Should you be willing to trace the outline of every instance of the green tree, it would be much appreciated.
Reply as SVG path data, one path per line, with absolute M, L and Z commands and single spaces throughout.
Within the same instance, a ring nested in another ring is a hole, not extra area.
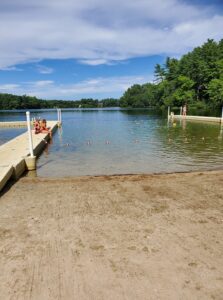
M 160 64 L 156 64 L 155 66 L 155 70 L 154 72 L 156 79 L 157 82 L 162 82 L 165 78 L 166 72 L 165 74 L 165 69 L 163 66 L 162 68 Z
M 211 105 L 215 107 L 221 107 L 223 104 L 223 79 L 215 79 L 211 80 L 208 86 L 208 93 L 211 100 Z

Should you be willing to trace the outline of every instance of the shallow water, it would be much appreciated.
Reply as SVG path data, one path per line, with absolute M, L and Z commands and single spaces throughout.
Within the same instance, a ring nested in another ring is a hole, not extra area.
M 38 176 L 66 176 L 112 174 L 144 173 L 201 170 L 223 167 L 223 159 L 222 155 L 223 145 L 223 134 L 222 129 L 219 124 L 199 123 L 186 121 L 178 122 L 174 124 L 168 123 L 166 119 L 149 110 L 111 110 L 95 109 L 93 110 L 70 110 L 62 112 L 63 123 L 62 128 L 59 128 L 53 137 L 52 144 L 49 144 L 39 159 L 37 172 Z M 32 112 L 32 116 L 38 116 L 50 120 L 58 118 L 55 111 L 42 111 L 40 112 Z M 8 114 L 4 113 L 4 119 L 25 120 L 25 112 L 16 115 L 12 113 Z M 2 129 L 0 129 L 0 135 L 2 138 Z M 0 121 L 3 119 L 0 113 Z
M 25 132 L 26 130 L 26 128 L 0 128 L 0 145 L 2 145 L 8 141 Z

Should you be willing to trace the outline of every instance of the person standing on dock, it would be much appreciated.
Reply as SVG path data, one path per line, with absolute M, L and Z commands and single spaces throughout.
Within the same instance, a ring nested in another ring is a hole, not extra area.
M 187 107 L 186 104 L 184 104 L 183 109 L 183 116 L 186 116 L 187 111 Z

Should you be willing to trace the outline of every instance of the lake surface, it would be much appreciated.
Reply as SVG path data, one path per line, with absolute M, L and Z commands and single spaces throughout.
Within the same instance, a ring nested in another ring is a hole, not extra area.
M 25 132 L 27 130 L 24 128 L 0 128 L 0 145 L 1 145 L 12 139 L 21 134 Z
M 101 109 L 83 110 L 62 110 L 62 117 L 63 125 L 57 131 L 53 137 L 52 143 L 48 145 L 38 161 L 37 175 L 54 177 L 84 175 L 118 174 L 141 173 L 151 173 L 214 169 L 223 167 L 223 128 L 218 124 L 200 123 L 185 121 L 177 122 L 173 124 L 163 117 L 150 110 L 139 110 Z M 25 120 L 25 112 L 0 112 L 0 121 L 19 120 Z M 26 129 L 0 129 L 0 141 L 5 141 L 22 132 Z M 56 111 L 31 111 L 31 116 L 45 118 L 49 120 L 57 119 Z

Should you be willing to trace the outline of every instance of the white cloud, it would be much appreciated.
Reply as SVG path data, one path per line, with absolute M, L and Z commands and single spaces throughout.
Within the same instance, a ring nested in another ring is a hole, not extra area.
M 46 87 L 53 84 L 55 82 L 51 80 L 40 80 L 42 81 L 27 82 L 27 84 L 33 86 L 31 87 L 35 87 L 39 88 L 42 87 Z
M 6 92 L 15 94 L 20 95 L 27 94 L 25 95 L 36 96 L 45 99 L 71 99 L 76 100 L 83 97 L 92 97 L 99 98 L 110 97 L 111 94 L 115 94 L 120 97 L 126 89 L 136 83 L 141 84 L 152 81 L 152 77 L 134 76 L 116 76 L 118 77 L 93 78 L 75 83 L 71 84 L 58 84 L 53 81 L 48 80 L 44 81 L 27 82 L 22 85 L 11 84 L 7 84 L 0 86 L 0 92 L 2 88 L 6 94 Z
M 10 67 L 4 67 L 0 68 L 1 71 L 23 71 L 23 69 L 13 66 L 8 66 Z
M 37 71 L 42 74 L 50 74 L 54 72 L 54 69 L 43 65 L 37 65 Z
M 1 42 L 0 53 L 0 68 L 6 68 L 21 63 L 40 61 L 44 59 L 58 59 L 73 58 L 90 65 L 102 64 L 144 55 L 160 54 L 179 55 L 211 38 L 218 40 L 222 38 L 223 18 L 221 11 L 216 12 L 212 6 L 197 6 L 178 0 L 112 0 L 84 0 L 80 1 L 66 0 L 37 0 L 16 0 L 0 0 L 0 29 L 0 38 Z
M 112 65 L 113 64 L 112 62 L 105 59 L 86 59 L 84 60 L 79 60 L 80 63 L 92 66 L 100 65 L 104 64 L 108 65 Z
M 3 93 L 10 93 L 11 90 L 15 90 L 19 89 L 20 85 L 16 84 L 4 84 L 0 85 L 0 92 Z

